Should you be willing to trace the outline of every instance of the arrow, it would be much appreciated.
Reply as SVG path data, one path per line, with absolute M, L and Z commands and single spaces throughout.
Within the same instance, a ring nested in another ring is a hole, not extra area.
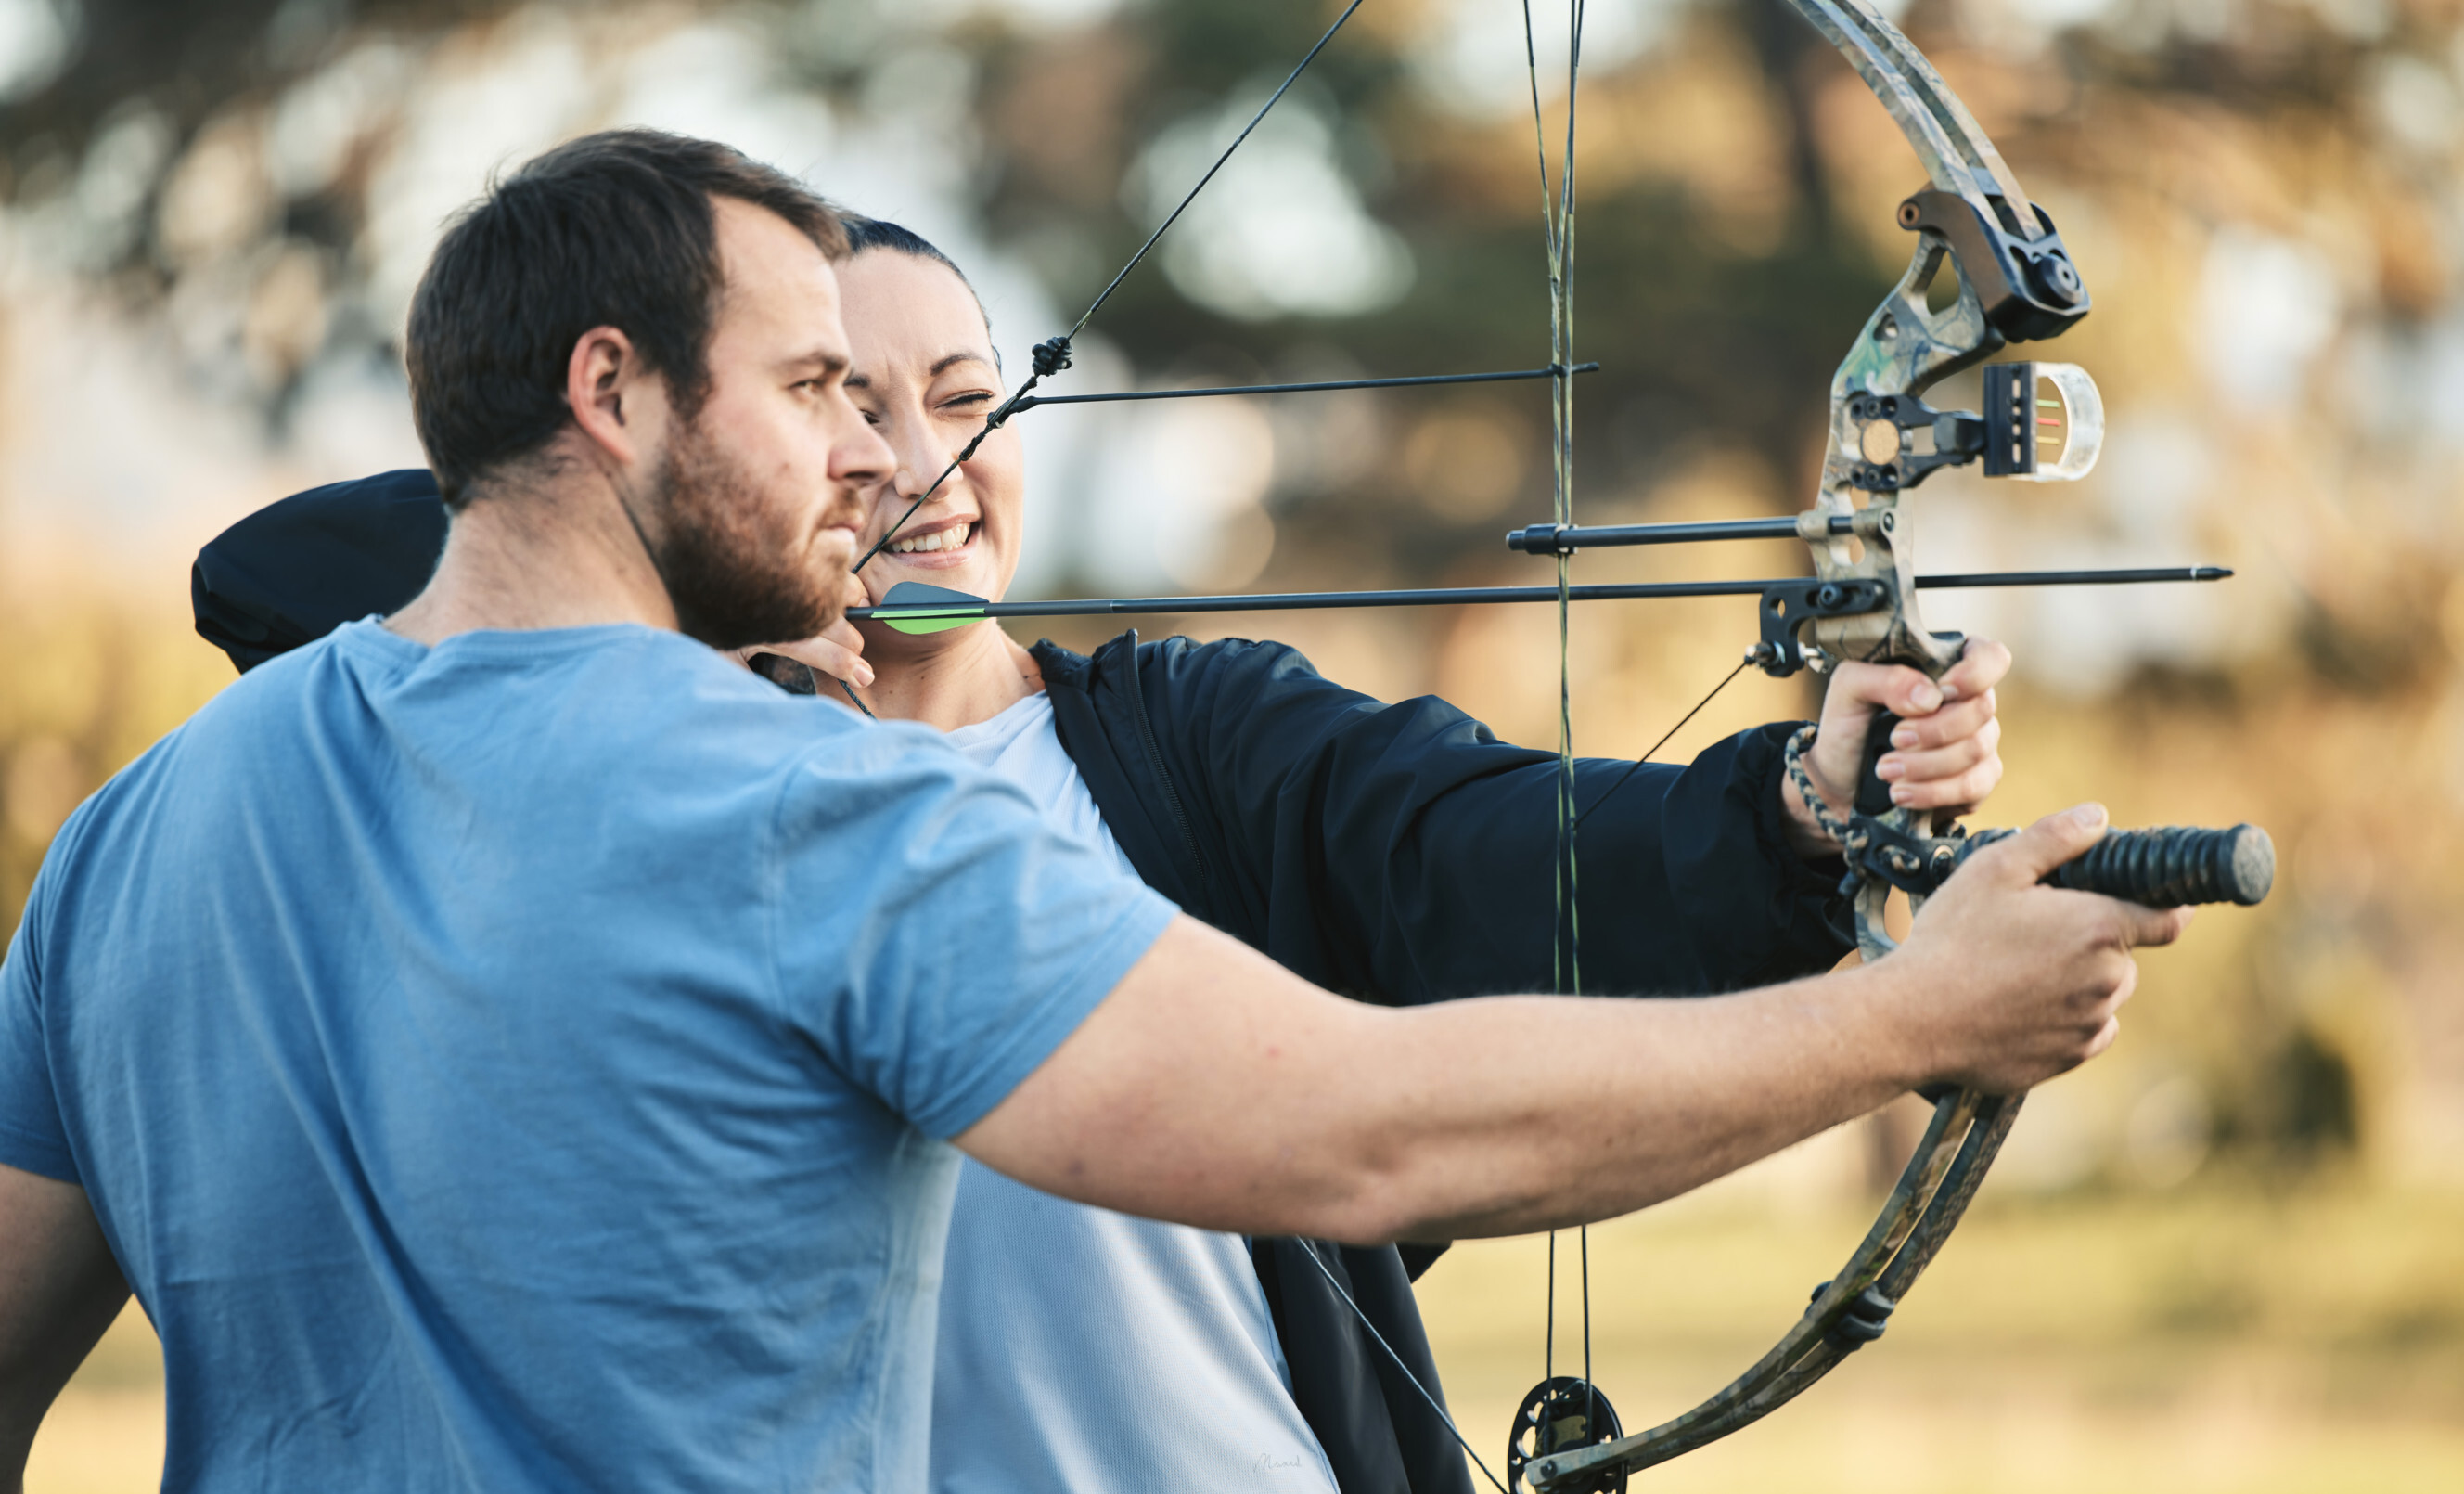
M 924 635 L 1005 617 L 1210 613 L 1359 607 L 1554 603 L 1560 590 L 1552 585 L 1435 588 L 1008 602 L 996 602 L 959 591 L 910 582 L 895 584 L 878 606 L 848 608 L 849 619 L 879 621 L 904 633 Z M 1966 588 L 2049 585 L 2089 585 L 2217 582 L 2234 574 L 2228 567 L 2187 567 L 1958 574 L 1919 577 L 1919 588 Z M 1758 595 L 1785 580 L 1756 580 L 1573 585 L 1565 590 L 1570 601 L 1594 601 Z

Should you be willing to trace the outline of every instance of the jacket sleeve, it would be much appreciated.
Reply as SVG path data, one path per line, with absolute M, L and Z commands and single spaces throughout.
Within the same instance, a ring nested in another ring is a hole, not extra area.
M 1598 758 L 1578 761 L 1574 921 L 1559 918 L 1555 755 L 1505 743 L 1479 722 L 1434 696 L 1389 705 L 1329 682 L 1291 648 L 1235 640 L 1199 646 L 1177 638 L 1139 648 L 1138 682 L 1169 772 L 1194 786 L 1180 802 L 1227 850 L 1233 886 L 1214 890 L 1269 955 L 1333 990 L 1396 1004 L 1558 986 L 1551 956 L 1579 956 L 1580 990 L 1616 995 L 1692 995 L 1745 988 L 1828 968 L 1851 947 L 1837 862 L 1810 865 L 1786 846 L 1778 786 L 1782 746 L 1794 722 L 1759 728 L 1721 741 L 1683 767 Z

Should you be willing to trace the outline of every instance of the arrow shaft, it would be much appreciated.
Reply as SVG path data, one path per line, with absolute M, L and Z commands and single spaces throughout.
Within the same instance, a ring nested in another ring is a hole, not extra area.
M 1560 592 L 1554 585 L 1532 585 L 1094 599 L 861 607 L 847 610 L 850 619 L 984 618 L 1212 613 L 1397 606 L 1532 604 L 1556 602 Z M 1919 588 L 1965 588 L 2045 585 L 2122 584 L 2211 582 L 2233 574 L 2220 566 L 2159 568 L 1963 574 L 1919 577 Z M 1570 601 L 1596 601 L 1759 595 L 1768 587 L 1788 583 L 1781 579 L 1583 584 L 1566 589 Z

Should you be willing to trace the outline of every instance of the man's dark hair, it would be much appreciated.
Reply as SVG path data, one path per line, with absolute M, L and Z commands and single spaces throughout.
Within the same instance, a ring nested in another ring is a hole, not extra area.
M 840 215 L 796 179 L 716 143 L 636 128 L 587 135 L 539 156 L 497 185 L 449 227 L 420 284 L 409 314 L 407 354 L 416 426 L 448 508 L 460 509 L 479 478 L 547 445 L 572 418 L 564 394 L 570 357 L 582 334 L 598 325 L 617 326 L 662 379 L 681 418 L 690 422 L 709 394 L 708 349 L 723 287 L 714 198 L 729 197 L 769 210 L 803 232 L 833 261 L 850 252 Z

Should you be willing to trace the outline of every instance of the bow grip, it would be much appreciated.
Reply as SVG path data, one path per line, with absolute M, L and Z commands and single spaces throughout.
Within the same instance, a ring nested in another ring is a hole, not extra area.
M 1895 808 L 1889 793 L 1890 785 L 1879 778 L 1877 770 L 1880 759 L 1891 750 L 1891 736 L 1903 719 L 1888 712 L 1878 710 L 1870 719 L 1862 752 L 1854 802 L 1855 813 L 1877 818 Z
M 2264 900 L 2271 889 L 2277 861 L 2271 839 L 2262 827 L 2244 824 L 2223 829 L 2177 826 L 2109 832 L 2088 850 L 2040 879 L 2045 884 L 2124 899 L 2156 909 L 2226 902 L 2251 907 Z M 1968 838 L 1958 857 L 1962 862 L 1976 849 L 2014 832 L 1990 829 Z

